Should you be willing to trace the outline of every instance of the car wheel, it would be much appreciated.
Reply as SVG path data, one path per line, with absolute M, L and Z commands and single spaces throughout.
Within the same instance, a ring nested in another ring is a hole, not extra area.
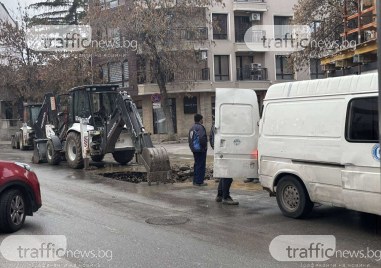
M 59 164 L 61 161 L 61 156 L 60 152 L 54 150 L 53 142 L 50 139 L 47 143 L 47 160 L 49 164 L 54 165 L 59 165 Z
M 310 201 L 309 195 L 303 184 L 294 176 L 284 176 L 279 182 L 276 189 L 276 196 L 278 205 L 284 215 L 288 217 L 295 218 L 302 218 L 308 215 L 311 211 L 313 207 L 313 202 Z
M 93 155 L 95 156 L 91 156 L 91 159 L 95 162 L 102 162 L 104 158 L 104 155 Z
M 117 151 L 113 153 L 113 156 L 114 160 L 122 165 L 126 165 L 128 163 L 133 159 L 135 154 L 135 150 L 129 150 L 127 151 Z
M 81 138 L 79 134 L 74 132 L 70 132 L 67 137 L 66 141 L 66 145 L 65 156 L 69 166 L 72 168 L 77 169 L 83 168 L 84 164 L 82 153 L 81 140 Z
M 25 198 L 22 193 L 18 190 L 9 190 L 2 195 L 0 199 L 0 231 L 9 233 L 18 231 L 24 223 L 26 215 L 26 207 Z

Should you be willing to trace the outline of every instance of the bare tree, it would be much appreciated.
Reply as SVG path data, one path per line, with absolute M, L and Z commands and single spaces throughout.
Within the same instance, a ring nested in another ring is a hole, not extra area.
M 313 0 L 300 0 L 294 9 L 295 10 L 293 23 L 296 25 L 307 25 L 311 27 L 312 31 L 312 40 L 313 40 L 307 48 L 302 51 L 293 54 L 294 62 L 297 68 L 301 68 L 307 65 L 311 58 L 320 58 L 328 54 L 339 50 L 344 41 L 345 41 L 341 35 L 344 31 L 344 14 L 353 11 L 354 13 L 357 9 L 358 1 L 354 0 L 323 0 L 319 1 Z
M 208 77 L 208 73 L 202 73 L 202 69 L 207 67 L 206 62 L 199 57 L 200 48 L 211 45 L 208 37 L 211 19 L 208 9 L 211 5 L 221 4 L 222 0 L 186 0 L 182 1 L 170 0 L 127 0 L 127 4 L 112 12 L 104 12 L 100 16 L 96 9 L 90 10 L 91 20 L 96 27 L 114 27 L 120 29 L 122 47 L 125 40 L 134 40 L 138 42 L 139 72 L 139 80 L 157 83 L 160 90 L 162 107 L 166 118 L 167 130 L 170 138 L 174 137 L 174 131 L 167 90 L 169 84 L 184 87 L 201 79 L 203 75 Z

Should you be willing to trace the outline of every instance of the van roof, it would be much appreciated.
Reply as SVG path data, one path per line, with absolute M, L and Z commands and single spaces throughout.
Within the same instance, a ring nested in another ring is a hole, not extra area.
M 305 97 L 345 94 L 368 93 L 374 93 L 378 92 L 378 73 L 373 73 L 371 74 L 357 75 L 322 79 L 283 83 L 274 85 L 269 88 L 266 95 L 265 100 L 290 98 Z

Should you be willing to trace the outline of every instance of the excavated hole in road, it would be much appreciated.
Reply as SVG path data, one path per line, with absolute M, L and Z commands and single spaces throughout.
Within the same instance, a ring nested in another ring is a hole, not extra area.
M 105 177 L 121 181 L 136 183 L 147 182 L 147 176 L 146 172 L 138 172 L 127 171 L 123 172 L 113 172 L 100 174 Z M 192 181 L 194 173 L 193 171 L 193 167 L 184 165 L 183 166 L 173 165 L 172 168 L 172 175 L 170 181 L 167 181 L 167 183 L 172 183 L 181 182 Z M 207 180 L 213 178 L 213 167 L 207 167 L 205 177 Z
M 123 181 L 132 183 L 136 183 L 147 182 L 147 178 L 146 173 L 142 172 L 115 172 L 113 173 L 107 173 L 101 174 L 105 177 L 113 179 L 120 181 Z

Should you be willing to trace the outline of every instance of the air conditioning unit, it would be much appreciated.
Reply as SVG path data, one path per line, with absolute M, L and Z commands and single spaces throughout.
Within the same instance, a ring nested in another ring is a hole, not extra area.
M 201 59 L 203 60 L 207 60 L 208 59 L 208 55 L 207 51 L 201 51 Z
M 260 21 L 261 19 L 261 14 L 259 13 L 252 13 L 250 17 L 250 21 Z
M 262 68 L 262 64 L 260 63 L 251 63 L 250 65 L 250 69 L 253 69 L 251 70 Z

